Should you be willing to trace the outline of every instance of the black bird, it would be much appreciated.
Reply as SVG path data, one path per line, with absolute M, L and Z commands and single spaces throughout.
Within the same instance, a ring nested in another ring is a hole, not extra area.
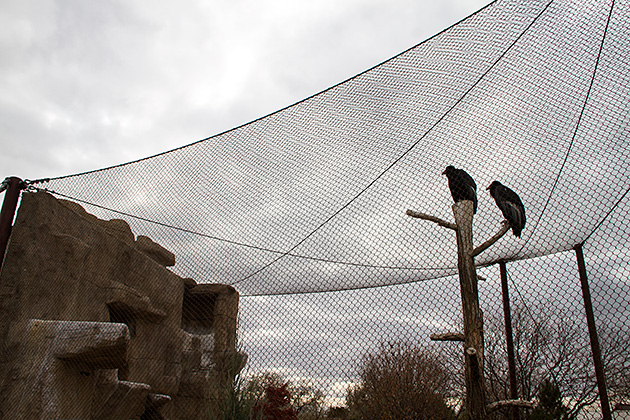
M 514 236 L 519 237 L 525 225 L 526 219 L 524 206 L 520 198 L 514 191 L 497 181 L 493 181 L 487 189 L 490 193 L 505 218 L 511 225 Z
M 447 176 L 450 191 L 455 203 L 465 200 L 473 201 L 473 207 L 474 213 L 476 213 L 477 207 L 477 203 L 476 184 L 472 177 L 468 173 L 461 169 L 458 169 L 451 165 L 449 165 L 442 174 Z

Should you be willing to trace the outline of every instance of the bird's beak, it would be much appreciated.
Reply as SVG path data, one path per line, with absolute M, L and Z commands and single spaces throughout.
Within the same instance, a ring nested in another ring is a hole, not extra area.
M 490 190 L 490 186 L 489 185 L 486 189 L 486 190 Z
M 446 170 L 442 172 L 442 175 L 446 175 Z

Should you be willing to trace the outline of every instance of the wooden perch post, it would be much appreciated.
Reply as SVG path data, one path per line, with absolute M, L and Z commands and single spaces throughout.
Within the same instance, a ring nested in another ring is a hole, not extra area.
M 472 224 L 473 220 L 473 201 L 461 201 L 454 204 L 452 208 L 456 223 L 451 223 L 439 218 L 411 210 L 407 210 L 406 214 L 412 217 L 430 221 L 439 225 L 456 231 L 458 254 L 458 268 L 461 292 L 464 330 L 463 335 L 455 333 L 431 335 L 431 339 L 446 341 L 464 341 L 465 376 L 466 392 L 465 405 L 469 420 L 485 420 L 487 416 L 483 369 L 484 365 L 483 319 L 479 304 L 477 283 L 478 279 L 474 262 L 474 257 L 489 247 L 509 230 L 509 224 L 504 223 L 500 231 L 482 245 L 474 250 L 473 246 Z
M 454 204 L 452 208 L 457 228 L 456 232 L 458 251 L 458 268 L 460 283 L 463 316 L 464 332 L 466 401 L 465 401 L 469 419 L 480 420 L 487 418 L 483 370 L 484 366 L 483 317 L 479 305 L 477 281 L 477 275 L 473 255 L 473 237 L 472 233 L 473 205 L 472 201 L 462 201 Z

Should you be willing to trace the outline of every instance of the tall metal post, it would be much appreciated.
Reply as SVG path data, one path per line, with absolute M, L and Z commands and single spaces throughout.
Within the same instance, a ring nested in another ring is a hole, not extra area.
M 601 353 L 595 322 L 590 291 L 588 283 L 586 268 L 583 254 L 582 243 L 574 246 L 577 260 L 583 296 L 591 347 L 597 382 L 602 412 L 603 420 L 612 420 L 612 418 L 607 391 Z
M 510 399 L 514 400 L 518 399 L 515 356 L 510 304 L 506 265 L 505 261 L 499 262 L 501 282 L 502 289 L 504 317 L 506 336 L 508 363 L 508 371 L 510 386 Z M 519 420 L 519 407 L 512 407 L 512 420 Z
M 1 271 L 7 246 L 11 232 L 14 217 L 23 183 L 22 179 L 15 177 L 9 177 L 3 182 L 3 186 L 6 186 L 6 191 L 2 207 L 0 211 L 0 271 Z

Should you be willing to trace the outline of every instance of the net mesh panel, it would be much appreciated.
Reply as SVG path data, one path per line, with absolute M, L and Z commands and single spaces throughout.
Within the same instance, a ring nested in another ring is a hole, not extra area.
M 498 231 L 503 217 L 485 188 L 496 179 L 520 194 L 528 218 L 520 240 L 509 233 L 475 259 L 486 281 L 479 285 L 486 322 L 496 327 L 485 340 L 496 347 L 493 398 L 505 397 L 504 345 L 498 260 L 508 260 L 516 330 L 522 337 L 520 352 L 527 350 L 527 332 L 544 331 L 557 338 L 541 355 L 540 363 L 520 385 L 525 398 L 533 397 L 542 378 L 557 377 L 566 396 L 580 402 L 596 393 L 575 258 L 570 249 L 584 241 L 598 327 L 602 327 L 602 346 L 616 398 L 627 391 L 628 353 L 613 342 L 630 330 L 628 283 L 630 158 L 629 129 L 630 65 L 627 59 L 630 5 L 624 1 L 497 1 L 419 45 L 347 81 L 261 119 L 170 152 L 115 167 L 54 179 L 40 185 L 60 197 L 74 199 L 100 218 L 125 218 L 135 233 L 148 236 L 177 255 L 176 274 L 202 282 L 231 284 L 241 293 L 239 342 L 249 357 L 249 372 L 275 371 L 292 381 L 307 380 L 325 393 L 327 404 L 344 404 L 347 384 L 357 381 L 362 356 L 385 342 L 403 341 L 426 344 L 429 334 L 462 328 L 454 232 L 404 215 L 409 208 L 452 221 L 451 198 L 442 170 L 449 164 L 466 169 L 478 184 L 479 206 L 473 225 L 476 244 Z M 567 369 L 578 376 L 565 380 L 550 354 L 554 350 L 589 356 Z M 560 333 L 572 334 L 572 349 L 558 349 Z M 448 347 L 454 344 L 432 345 L 437 353 Z

